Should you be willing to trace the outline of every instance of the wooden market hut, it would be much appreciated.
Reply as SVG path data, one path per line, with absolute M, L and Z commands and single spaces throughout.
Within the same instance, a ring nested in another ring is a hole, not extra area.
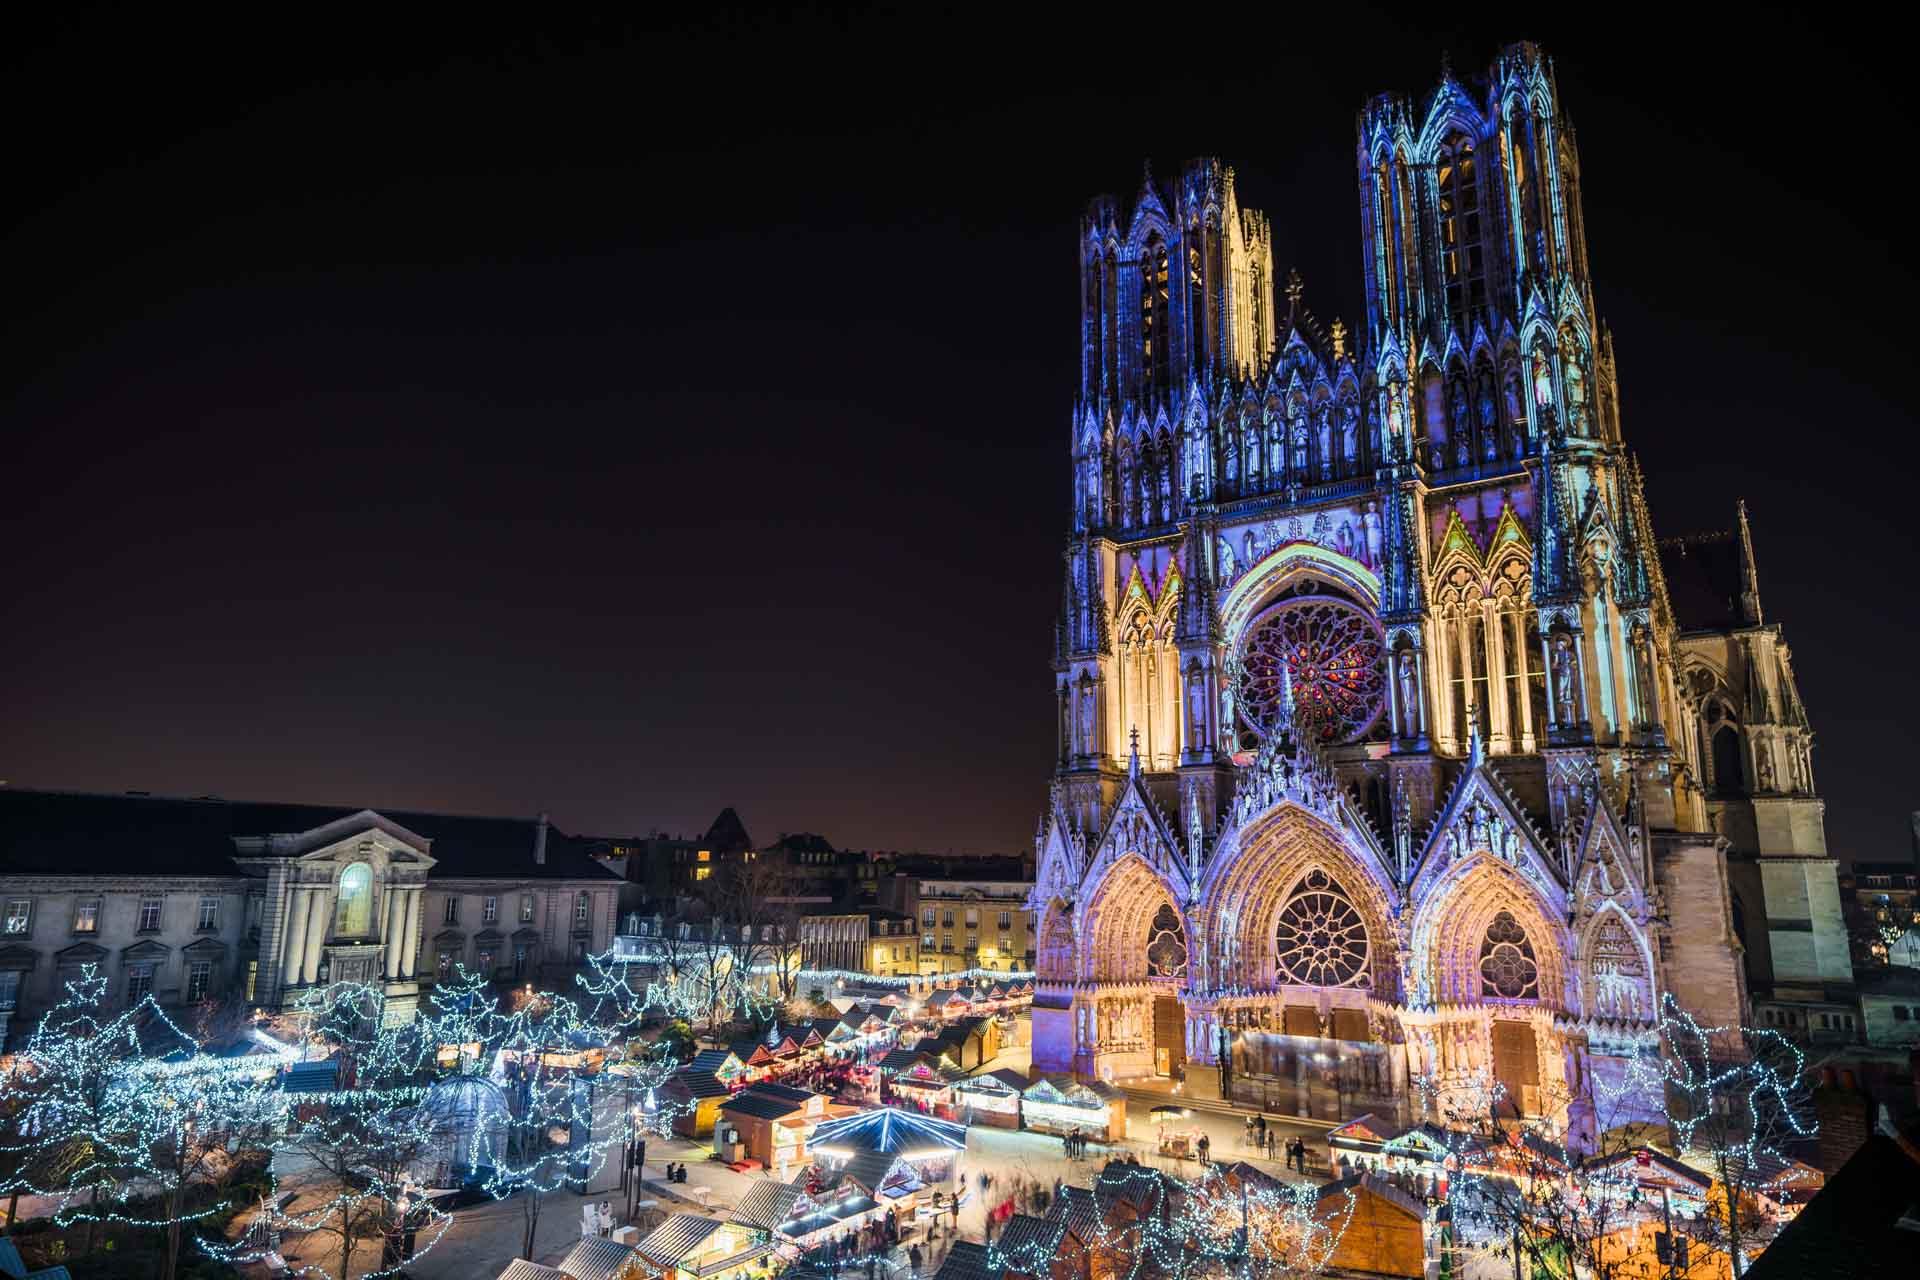
M 733 1090 L 711 1072 L 688 1066 L 674 1073 L 661 1085 L 661 1094 L 676 1110 L 672 1123 L 673 1132 L 683 1137 L 702 1138 L 711 1136 L 722 1105 L 733 1096 Z
M 1065 1075 L 1049 1075 L 1034 1082 L 1022 1093 L 1022 1125 L 1029 1130 L 1053 1133 L 1076 1133 L 1111 1141 L 1125 1138 L 1127 1134 L 1126 1098 L 1121 1091 L 1103 1082 L 1083 1083 Z
M 1023 1074 L 1010 1068 L 970 1076 L 954 1083 L 954 1105 L 959 1115 L 965 1118 L 965 1123 L 1012 1129 L 1021 1128 L 1021 1097 L 1029 1082 Z

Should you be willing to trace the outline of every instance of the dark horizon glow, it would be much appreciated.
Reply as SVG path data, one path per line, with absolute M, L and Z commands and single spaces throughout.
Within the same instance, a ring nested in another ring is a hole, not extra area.
M 1812 723 L 1830 847 L 1843 860 L 1905 857 L 1920 696 L 1901 638 L 1918 624 L 1902 483 L 1920 471 L 1902 375 L 1913 264 L 1894 218 L 1882 140 L 1910 132 L 1887 52 L 1787 25 L 1664 30 L 1660 42 L 1531 24 L 1462 31 L 1352 10 L 1327 29 L 1235 19 L 1229 61 L 972 10 L 941 18 L 722 15 L 677 33 L 590 22 L 565 31 L 433 24 L 274 30 L 217 17 L 61 15 L 10 42 L 5 93 L 22 126 L 6 233 L 9 584 L 0 775 L 8 784 L 532 815 L 584 834 L 696 833 L 732 804 L 758 841 L 810 829 L 845 847 L 1013 852 L 1030 842 L 1053 755 L 1049 657 L 1068 504 L 1067 431 L 1077 368 L 1073 239 L 1085 200 L 1208 152 L 1237 167 L 1242 197 L 1272 218 L 1278 268 L 1297 267 L 1322 318 L 1361 314 L 1353 114 L 1370 93 L 1429 86 L 1444 52 L 1468 75 L 1512 38 L 1546 45 L 1579 134 L 1598 307 L 1617 344 L 1625 438 L 1644 466 L 1658 535 L 1726 528 L 1748 500 L 1767 618 L 1783 625 Z M 1841 85 L 1874 116 L 1782 102 L 1816 83 Z

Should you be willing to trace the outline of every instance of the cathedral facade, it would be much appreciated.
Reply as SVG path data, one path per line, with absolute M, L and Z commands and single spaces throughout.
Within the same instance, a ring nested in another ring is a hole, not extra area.
M 1542 52 L 1517 44 L 1473 84 L 1448 75 L 1421 101 L 1382 95 L 1361 110 L 1357 146 L 1367 315 L 1360 331 L 1314 317 L 1296 274 L 1279 281 L 1266 218 L 1237 204 L 1233 170 L 1203 159 L 1164 187 L 1149 176 L 1132 203 L 1096 198 L 1080 226 L 1081 380 L 1071 426 L 1073 510 L 1055 648 L 1058 768 L 1037 838 L 1035 1066 L 1091 1079 L 1183 1077 L 1189 1092 L 1318 1116 L 1384 1109 L 1409 1119 L 1448 1096 L 1498 1082 L 1507 1107 L 1590 1129 L 1598 1096 L 1657 1041 L 1654 1022 L 1666 994 L 1710 1024 L 1750 1017 L 1745 938 L 1766 938 L 1772 977 L 1787 992 L 1851 979 L 1809 759 L 1810 737 L 1779 630 L 1763 622 L 1744 509 L 1732 533 L 1657 545 L 1637 466 L 1623 441 L 1612 342 L 1594 310 L 1575 141 Z M 1734 575 L 1704 588 L 1711 620 L 1676 614 L 1663 553 L 1697 569 L 1702 550 Z

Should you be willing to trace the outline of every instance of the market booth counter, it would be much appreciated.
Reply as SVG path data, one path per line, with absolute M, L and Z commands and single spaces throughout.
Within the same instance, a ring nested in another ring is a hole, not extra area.
M 1074 1134 L 1109 1141 L 1121 1140 L 1127 1136 L 1126 1097 L 1119 1090 L 1103 1082 L 1084 1083 L 1063 1075 L 1046 1076 L 1028 1086 L 1022 1096 L 1021 1109 L 1023 1126 L 1032 1131 L 1061 1134 Z
M 957 1082 L 954 1087 L 954 1105 L 966 1123 L 1011 1129 L 1021 1128 L 1021 1098 L 1029 1083 L 1024 1074 L 1010 1068 L 969 1077 Z

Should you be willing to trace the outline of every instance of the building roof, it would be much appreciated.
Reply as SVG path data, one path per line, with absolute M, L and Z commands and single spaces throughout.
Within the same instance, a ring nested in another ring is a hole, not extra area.
M 1103 1233 L 1104 1216 L 1094 1192 L 1089 1188 L 1067 1185 L 1062 1187 L 1047 1213 L 1048 1218 L 1060 1223 L 1083 1243 L 1091 1243 L 1099 1239 Z
M 963 1240 L 956 1240 L 935 1276 L 935 1280 L 999 1280 L 1004 1268 L 994 1265 L 991 1251 L 987 1245 Z
M 659 1264 L 671 1266 L 679 1262 L 725 1225 L 722 1221 L 695 1214 L 675 1213 L 632 1249 L 648 1260 Z
M 688 1063 L 686 1069 L 716 1073 L 730 1061 L 739 1062 L 738 1055 L 731 1049 L 725 1048 L 699 1050 Z
M 879 1107 L 822 1122 L 815 1130 L 810 1141 L 815 1150 L 838 1148 L 854 1151 L 917 1152 L 940 1149 L 960 1151 L 966 1148 L 966 1126 L 893 1107 Z
M 1906 1277 L 1914 1274 L 1916 1252 L 1920 1252 L 1920 1153 L 1906 1143 L 1876 1132 L 1803 1208 L 1745 1273 L 1749 1280 L 1781 1280 L 1828 1277 Z
M 798 1105 L 820 1096 L 809 1090 L 772 1081 L 764 1081 L 750 1086 L 742 1092 L 786 1101 Z
M 764 1180 L 754 1184 L 740 1200 L 731 1218 L 734 1223 L 772 1231 L 787 1220 L 795 1203 L 801 1199 L 800 1190 L 795 1186 L 771 1180 Z
M 677 1072 L 666 1081 L 667 1085 L 683 1091 L 690 1097 L 696 1100 L 730 1096 L 731 1090 L 710 1071 L 698 1070 L 688 1067 Z
M 739 853 L 753 848 L 751 838 L 735 810 L 730 806 L 720 811 L 700 842 L 716 854 Z
M 1050 1262 L 1059 1245 L 1064 1229 L 1063 1223 L 1016 1213 L 1007 1220 L 995 1249 L 996 1256 L 1006 1267 L 1025 1272 L 1050 1273 Z
M 559 1270 L 574 1280 L 614 1280 L 631 1264 L 636 1247 L 598 1236 L 583 1236 L 559 1265 Z
M 763 1093 L 756 1089 L 749 1089 L 742 1092 L 721 1105 L 721 1110 L 773 1121 L 786 1119 L 802 1107 L 799 1103 Z
M 548 1266 L 521 1259 L 514 1259 L 500 1274 L 497 1280 L 569 1280 L 567 1274 L 558 1267 Z
M 307 833 L 367 811 L 359 807 L 226 801 L 215 797 L 194 798 L 0 789 L 0 863 L 12 873 L 49 875 L 238 876 L 236 838 Z M 587 844 L 548 825 L 544 863 L 535 863 L 539 819 L 450 815 L 381 808 L 374 813 L 432 842 L 430 879 L 551 879 L 618 880 L 618 876 L 587 852 Z

